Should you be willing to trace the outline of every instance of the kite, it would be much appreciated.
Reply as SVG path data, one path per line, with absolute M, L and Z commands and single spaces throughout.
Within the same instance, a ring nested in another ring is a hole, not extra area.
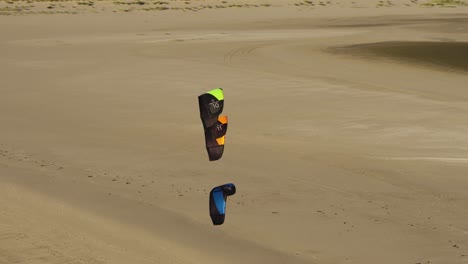
M 224 106 L 224 94 L 222 88 L 217 88 L 199 96 L 198 99 L 199 101 L 200 117 L 202 121 L 204 129 L 206 147 L 210 161 L 218 160 L 222 157 L 224 150 L 225 135 L 227 130 L 228 119 L 227 116 L 220 116 Z
M 210 217 L 214 225 L 219 225 L 223 224 L 225 219 L 226 205 L 227 196 L 235 195 L 236 191 L 236 187 L 233 183 L 229 183 L 213 188 L 210 193 L 209 204 Z

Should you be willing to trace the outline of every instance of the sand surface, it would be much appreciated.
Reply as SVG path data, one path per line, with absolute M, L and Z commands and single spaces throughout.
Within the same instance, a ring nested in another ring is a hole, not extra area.
M 370 263 L 447 264 L 468 262 L 468 71 L 467 66 L 468 8 L 464 6 L 450 8 L 415 5 L 413 1 L 396 1 L 393 7 L 377 7 L 379 2 L 370 0 L 346 5 L 333 0 L 327 7 L 272 3 L 270 7 L 202 9 L 196 12 L 185 12 L 177 9 L 158 12 L 134 11 L 44 15 L 35 14 L 0 15 L 0 263 Z M 197 102 L 198 95 L 216 87 L 225 89 L 225 114 L 230 117 L 225 152 L 221 161 L 209 162 L 205 149 Z M 229 182 L 236 183 L 237 193 L 228 200 L 226 223 L 221 226 L 213 226 L 208 215 L 208 194 L 212 187 Z

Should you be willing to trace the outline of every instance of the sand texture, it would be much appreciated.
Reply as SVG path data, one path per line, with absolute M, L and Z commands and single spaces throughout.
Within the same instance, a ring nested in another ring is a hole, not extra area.
M 29 10 L 3 11 L 0 22 L 0 263 L 91 263 L 102 264 L 139 263 L 209 263 L 426 264 L 464 264 L 468 259 L 468 7 L 461 1 L 333 1 L 321 3 L 317 1 L 170 1 L 166 4 L 125 4 L 101 1 L 86 5 L 75 2 L 1 2 L 1 6 L 32 5 Z M 196 96 L 217 87 L 225 88 L 225 113 L 230 118 L 223 159 L 208 162 Z M 238 193 L 228 198 L 226 223 L 213 227 L 208 212 L 208 195 L 212 187 L 229 182 L 236 183 Z M 41 8 L 52 3 L 66 11 L 45 14 Z M 172 7 L 167 9 L 141 10 L 147 5 Z M 136 8 L 121 12 L 121 5 Z M 217 4 L 228 7 L 208 8 Z

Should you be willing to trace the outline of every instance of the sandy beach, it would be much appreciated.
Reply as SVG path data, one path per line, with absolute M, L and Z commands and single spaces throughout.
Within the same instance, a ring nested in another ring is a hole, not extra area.
M 113 263 L 187 263 L 446 264 L 468 263 L 468 6 L 462 1 L 259 1 L 197 1 L 76 2 L 0 1 L 0 263 Z M 219 86 L 225 90 L 224 113 L 230 118 L 222 160 L 208 161 L 198 109 L 197 96 Z M 231 182 L 237 185 L 237 194 L 228 198 L 225 224 L 213 227 L 208 212 L 208 195 L 212 187 Z

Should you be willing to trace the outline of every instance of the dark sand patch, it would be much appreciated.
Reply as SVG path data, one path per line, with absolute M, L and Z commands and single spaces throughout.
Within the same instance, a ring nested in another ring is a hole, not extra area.
M 330 48 L 329 51 L 336 53 L 341 53 L 364 57 L 367 58 L 377 58 L 381 57 L 414 63 L 422 65 L 435 67 L 459 71 L 468 71 L 468 42 L 424 42 L 420 41 L 416 42 L 400 41 L 396 41 L 392 42 L 386 42 L 370 43 L 339 47 Z

